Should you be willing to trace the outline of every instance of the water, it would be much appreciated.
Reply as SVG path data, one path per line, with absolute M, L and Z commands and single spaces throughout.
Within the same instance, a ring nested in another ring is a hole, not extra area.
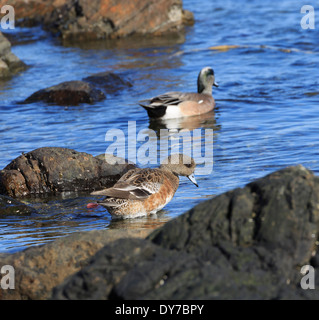
M 184 178 L 173 200 L 156 217 L 114 221 L 104 208 L 86 210 L 86 204 L 94 199 L 87 194 L 72 193 L 41 199 L 24 200 L 37 209 L 38 213 L 31 216 L 7 217 L 0 218 L 0 252 L 14 252 L 33 245 L 42 244 L 61 236 L 80 231 L 113 228 L 154 228 L 179 215 L 206 199 L 247 183 L 286 166 L 301 164 L 318 174 L 319 98 L 318 80 L 319 52 L 317 44 L 318 30 L 303 30 L 300 26 L 300 8 L 304 3 L 298 0 L 287 0 L 274 4 L 271 0 L 264 1 L 204 0 L 199 7 L 195 0 L 184 0 L 184 8 L 194 12 L 196 24 L 186 30 L 185 39 L 161 39 L 137 41 L 122 40 L 114 44 L 91 43 L 77 46 L 65 45 L 38 28 L 24 29 L 18 28 L 8 34 L 13 44 L 13 52 L 31 67 L 10 80 L 0 83 L 0 169 L 22 153 L 46 146 L 61 146 L 97 155 L 105 152 L 108 145 L 104 142 L 105 133 L 113 127 L 127 131 L 128 121 L 137 121 L 137 130 L 153 128 L 144 110 L 137 104 L 138 100 L 147 98 L 166 91 L 195 91 L 198 72 L 204 66 L 212 66 L 220 86 L 213 91 L 218 106 L 209 119 L 198 119 L 181 125 L 190 128 L 210 128 L 214 130 L 214 168 L 210 174 L 196 177 L 201 187 L 197 188 Z M 133 83 L 133 87 L 98 103 L 67 108 L 39 103 L 23 105 L 17 103 L 39 89 L 68 80 L 79 80 L 91 74 L 108 70 L 116 72 Z M 221 45 L 236 45 L 241 47 L 230 50 L 218 51 L 208 48 Z

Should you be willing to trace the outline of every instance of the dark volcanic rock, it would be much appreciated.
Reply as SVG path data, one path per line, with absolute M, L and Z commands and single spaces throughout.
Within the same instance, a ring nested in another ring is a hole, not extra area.
M 182 249 L 191 252 L 198 249 L 199 242 L 214 245 L 222 241 L 228 241 L 237 246 L 246 246 L 258 243 L 270 249 L 282 250 L 290 254 L 294 253 L 294 259 L 302 263 L 308 260 L 312 250 L 309 246 L 309 242 L 313 242 L 317 227 L 319 207 L 319 178 L 301 166 L 281 170 L 249 184 L 244 189 L 236 189 L 199 205 L 186 214 L 166 225 L 165 229 L 151 236 L 154 242 L 170 249 Z M 303 228 L 298 227 L 302 224 Z
M 111 156 L 114 161 L 114 165 L 110 164 L 100 157 L 94 157 L 89 154 L 65 148 L 51 147 L 43 147 L 21 155 L 0 171 L 0 193 L 16 197 L 34 194 L 48 193 L 68 191 L 81 191 L 99 189 L 111 186 L 127 171 L 135 167 L 133 164 L 125 163 L 124 158 L 122 164 L 118 162 L 118 158 Z
M 32 213 L 36 212 L 36 210 L 8 196 L 2 195 L 0 195 L 0 216 L 9 215 L 29 215 Z
M 54 103 L 54 104 L 67 106 L 72 105 L 77 105 L 81 103 L 93 103 L 105 99 L 105 95 L 101 90 L 97 89 L 87 82 L 83 81 L 67 81 L 38 91 L 34 93 L 23 102 L 26 103 L 32 103 L 42 101 L 49 103 Z
M 132 87 L 132 85 L 129 81 L 125 80 L 123 80 L 120 76 L 115 74 L 111 72 L 102 72 L 90 76 L 83 79 L 83 81 L 84 81 L 88 82 L 97 87 L 101 89 L 105 92 L 111 94 L 115 93 L 123 89 L 127 88 Z
M 9 265 L 15 267 L 15 290 L 0 290 L 0 300 L 5 299 L 24 299 L 41 300 L 50 298 L 52 288 L 59 284 L 67 277 L 80 270 L 97 251 L 107 244 L 121 238 L 145 237 L 151 230 L 144 230 L 99 230 L 84 232 L 78 232 L 67 237 L 63 237 L 45 245 L 30 248 L 26 250 L 12 254 L 8 254 L 0 255 L 0 266 Z M 0 273 L 0 280 L 2 275 Z
M 118 284 L 122 278 L 126 276 L 128 271 L 136 266 L 141 259 L 145 263 L 152 263 L 153 258 L 158 257 L 158 253 L 160 253 L 159 257 L 163 263 L 164 258 L 163 255 L 167 255 L 166 259 L 172 256 L 169 252 L 158 247 L 151 243 L 136 239 L 130 239 L 126 241 L 122 239 L 114 242 L 114 245 L 108 245 L 102 250 L 97 253 L 92 259 L 89 266 L 80 270 L 77 276 L 72 278 L 64 285 L 59 290 L 55 290 L 54 299 L 66 298 L 71 299 L 99 299 L 107 298 L 111 292 L 114 285 Z M 136 290 L 139 290 L 139 283 L 143 274 L 139 277 L 135 279 Z M 86 290 L 81 290 L 81 286 L 86 286 Z
M 298 298 L 319 299 L 319 293 L 314 290 L 302 290 L 300 286 L 300 267 L 306 264 L 316 263 L 316 241 L 318 237 L 319 207 L 319 178 L 301 166 L 281 170 L 249 184 L 243 188 L 239 188 L 202 203 L 155 231 L 145 240 L 121 239 L 104 247 L 92 258 L 89 264 L 53 290 L 53 299 L 244 299 L 294 299 Z

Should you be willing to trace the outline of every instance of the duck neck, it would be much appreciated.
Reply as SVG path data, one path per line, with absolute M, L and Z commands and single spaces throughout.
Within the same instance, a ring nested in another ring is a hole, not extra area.
M 166 165 L 161 165 L 160 168 L 162 170 L 168 172 L 177 176 L 178 176 L 178 175 L 174 173 L 171 169 L 171 168 Z
M 208 88 L 210 87 L 207 87 L 200 93 L 212 96 L 212 87 Z
M 179 176 L 178 174 L 174 172 L 169 168 L 164 165 L 161 165 L 160 168 L 162 170 L 169 174 L 171 176 L 177 177 L 176 178 L 178 182 L 179 180 Z
M 203 94 L 209 95 L 212 96 L 212 86 L 204 86 L 202 82 L 200 81 L 198 81 L 198 93 Z

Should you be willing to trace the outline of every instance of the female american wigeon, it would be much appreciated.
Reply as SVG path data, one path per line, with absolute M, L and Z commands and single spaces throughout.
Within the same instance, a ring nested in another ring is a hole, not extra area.
M 150 118 L 170 119 L 203 114 L 213 110 L 215 106 L 215 101 L 212 95 L 212 87 L 214 86 L 219 87 L 215 80 L 214 70 L 209 67 L 205 67 L 199 73 L 197 81 L 198 93 L 169 92 L 149 99 L 139 101 L 139 104 L 146 109 Z
M 148 168 L 144 169 L 132 169 L 122 176 L 121 178 L 113 187 L 91 193 L 93 195 L 105 195 L 106 199 L 96 202 L 106 208 L 113 217 L 130 218 L 152 214 L 162 209 L 167 203 L 171 201 L 179 185 L 179 176 L 186 176 L 197 186 L 198 186 L 193 173 L 196 165 L 194 160 L 189 156 L 181 154 L 173 154 L 158 168 L 152 169 Z

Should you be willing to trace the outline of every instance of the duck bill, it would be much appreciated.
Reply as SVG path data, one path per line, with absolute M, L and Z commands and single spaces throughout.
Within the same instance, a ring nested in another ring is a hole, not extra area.
M 194 174 L 190 174 L 192 175 L 187 176 L 190 181 L 197 187 L 198 187 L 198 185 L 194 176 Z
M 215 81 L 214 80 L 213 86 L 218 87 L 219 87 L 219 84 Z

